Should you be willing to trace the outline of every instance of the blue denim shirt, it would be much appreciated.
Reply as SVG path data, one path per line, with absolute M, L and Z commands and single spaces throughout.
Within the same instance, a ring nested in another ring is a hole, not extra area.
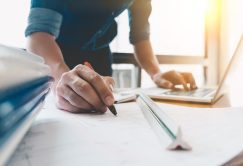
M 82 50 L 97 50 L 109 46 L 110 42 L 113 40 L 117 33 L 117 25 L 115 18 L 125 10 L 127 9 L 129 14 L 130 36 L 129 38 L 131 43 L 134 44 L 140 41 L 148 39 L 150 34 L 148 18 L 151 12 L 151 0 L 74 0 L 31 0 L 31 7 L 28 19 L 28 25 L 24 34 L 28 36 L 35 32 L 46 32 L 56 37 L 57 42 L 62 45 L 79 47 Z

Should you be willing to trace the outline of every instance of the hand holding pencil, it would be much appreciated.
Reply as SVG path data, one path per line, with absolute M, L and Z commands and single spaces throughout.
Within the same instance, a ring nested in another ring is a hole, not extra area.
M 91 66 L 87 66 L 87 62 L 86 65 L 78 65 L 73 69 L 62 74 L 61 78 L 57 82 L 55 93 L 57 102 L 57 107 L 67 111 L 76 113 L 91 110 L 96 110 L 102 112 L 106 112 L 108 106 L 115 116 L 116 112 L 113 106 L 114 102 L 114 97 L 106 79 L 94 71 Z
M 109 83 L 109 87 L 111 91 L 113 91 L 114 81 L 109 78 L 111 77 L 107 77 L 106 82 L 108 85 Z M 114 114 L 112 115 L 117 115 L 117 112 L 113 104 L 109 106 L 108 105 L 109 110 Z M 88 66 L 89 68 L 93 70 L 93 69 L 92 65 L 88 62 L 86 62 L 88 61 L 84 62 L 84 65 Z

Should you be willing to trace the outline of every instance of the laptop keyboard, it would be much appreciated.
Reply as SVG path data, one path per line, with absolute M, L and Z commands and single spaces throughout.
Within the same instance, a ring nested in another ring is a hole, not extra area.
M 199 89 L 191 91 L 168 91 L 163 93 L 169 95 L 183 96 L 198 97 L 204 97 L 208 95 L 210 93 L 216 90 L 215 89 L 211 89 L 207 88 L 209 89 L 205 88 L 207 89 L 202 88 L 204 89 Z

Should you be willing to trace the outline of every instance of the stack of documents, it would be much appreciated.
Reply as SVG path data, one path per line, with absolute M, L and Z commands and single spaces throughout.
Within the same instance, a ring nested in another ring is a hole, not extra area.
M 3 165 L 7 160 L 23 137 L 30 125 L 33 119 L 38 112 L 42 106 L 44 99 L 49 90 L 52 80 L 48 66 L 44 64 L 44 60 L 38 56 L 27 52 L 23 50 L 7 46 L 0 45 L 0 111 L 0 165 Z

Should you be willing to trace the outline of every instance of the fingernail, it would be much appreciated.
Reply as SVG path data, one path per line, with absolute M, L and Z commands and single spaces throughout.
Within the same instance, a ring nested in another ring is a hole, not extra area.
M 110 96 L 107 96 L 105 99 L 106 104 L 109 106 L 113 104 L 114 103 L 114 99 Z

